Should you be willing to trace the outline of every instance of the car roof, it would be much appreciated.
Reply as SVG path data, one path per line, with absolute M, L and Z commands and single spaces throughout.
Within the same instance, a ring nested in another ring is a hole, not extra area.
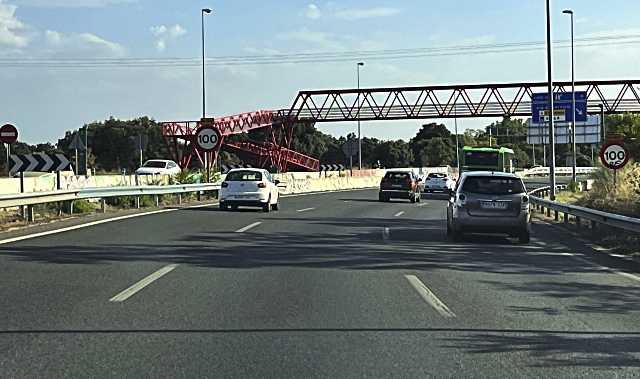
M 386 173 L 413 173 L 413 170 L 404 169 L 390 169 L 392 170 L 387 170 Z
M 498 171 L 472 171 L 470 172 L 464 172 L 461 177 L 461 178 L 468 177 L 480 177 L 491 176 L 507 178 L 513 178 L 520 179 L 520 177 L 515 174 L 511 173 L 507 173 Z
M 266 170 L 258 168 L 236 168 L 228 171 L 228 173 L 240 171 L 248 171 L 255 172 L 264 173 Z
M 146 161 L 148 162 L 152 162 L 150 161 L 157 162 L 173 162 L 172 160 L 158 159 L 150 159 L 148 160 Z

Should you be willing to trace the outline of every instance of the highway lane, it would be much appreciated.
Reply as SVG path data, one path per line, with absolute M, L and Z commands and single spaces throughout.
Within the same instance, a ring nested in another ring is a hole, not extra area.
M 601 265 L 635 271 L 615 260 L 585 256 L 580 260 L 566 254 L 585 251 L 578 243 L 566 243 L 566 236 L 546 225 L 535 225 L 532 243 L 526 246 L 502 237 L 471 236 L 456 244 L 444 238 L 445 201 L 439 195 L 425 196 L 421 205 L 406 202 L 378 203 L 375 191 L 356 191 L 285 198 L 282 211 L 265 214 L 257 211 L 221 212 L 214 207 L 194 209 L 133 219 L 0 246 L 0 284 L 2 288 L 0 328 L 0 369 L 11 376 L 129 376 L 390 377 L 515 377 L 632 376 L 640 367 L 639 282 L 603 269 Z M 122 302 L 109 301 L 114 295 L 171 264 L 176 267 Z M 420 293 L 416 280 L 429 291 Z M 443 304 L 454 316 L 441 312 Z M 246 232 L 235 232 L 260 222 Z

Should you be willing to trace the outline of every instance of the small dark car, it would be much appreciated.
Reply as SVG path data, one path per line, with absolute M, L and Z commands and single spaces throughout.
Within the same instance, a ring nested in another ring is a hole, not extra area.
M 412 203 L 419 202 L 421 197 L 419 186 L 420 179 L 411 170 L 395 170 L 393 171 L 388 171 L 382 179 L 380 184 L 379 201 L 386 202 L 392 198 L 407 199 L 411 201 Z

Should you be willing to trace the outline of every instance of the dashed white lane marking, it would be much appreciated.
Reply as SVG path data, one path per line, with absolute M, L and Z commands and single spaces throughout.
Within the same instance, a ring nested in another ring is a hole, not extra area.
M 405 212 L 403 211 L 401 211 L 397 213 L 393 216 L 395 217 L 399 217 L 402 216 Z
M 428 205 L 430 203 L 423 203 L 425 202 L 419 204 L 416 206 L 420 207 L 423 207 Z
M 430 305 L 442 316 L 446 318 L 455 318 L 456 316 L 432 291 L 418 278 L 414 275 L 405 275 L 405 277 L 423 299 Z
M 262 222 L 255 222 L 240 229 L 236 230 L 236 233 L 242 233 L 247 231 L 255 227 L 259 226 Z
M 297 210 L 297 212 L 305 212 L 314 210 L 317 209 L 312 207 L 310 208 L 306 208 Z
M 211 204 L 203 204 L 180 208 L 164 209 L 128 215 L 115 217 L 107 219 L 95 221 L 63 228 L 42 232 L 22 236 L 0 240 L 0 245 L 26 240 L 61 233 L 89 227 L 117 221 L 151 215 L 172 212 L 187 208 L 199 208 L 218 205 L 218 203 L 213 203 Z
M 160 269 L 136 283 L 131 286 L 108 300 L 111 302 L 122 302 L 126 300 L 152 283 L 173 270 L 179 265 L 176 264 L 172 264 L 164 267 Z
M 390 229 L 388 227 L 384 227 L 382 233 L 382 237 L 385 242 L 389 240 L 390 238 Z

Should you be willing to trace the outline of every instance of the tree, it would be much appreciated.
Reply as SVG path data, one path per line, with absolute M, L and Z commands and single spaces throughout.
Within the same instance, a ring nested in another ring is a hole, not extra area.
M 394 141 L 385 141 L 378 145 L 373 154 L 375 160 L 380 160 L 382 166 L 387 168 L 410 167 L 413 161 L 413 153 L 409 144 L 408 144 L 402 140 L 398 140 Z
M 455 152 L 455 146 L 451 144 L 449 139 L 438 137 L 436 138 L 431 138 L 424 146 L 420 154 L 421 161 L 423 165 L 431 167 L 436 167 L 450 165 L 455 162 L 456 157 Z

